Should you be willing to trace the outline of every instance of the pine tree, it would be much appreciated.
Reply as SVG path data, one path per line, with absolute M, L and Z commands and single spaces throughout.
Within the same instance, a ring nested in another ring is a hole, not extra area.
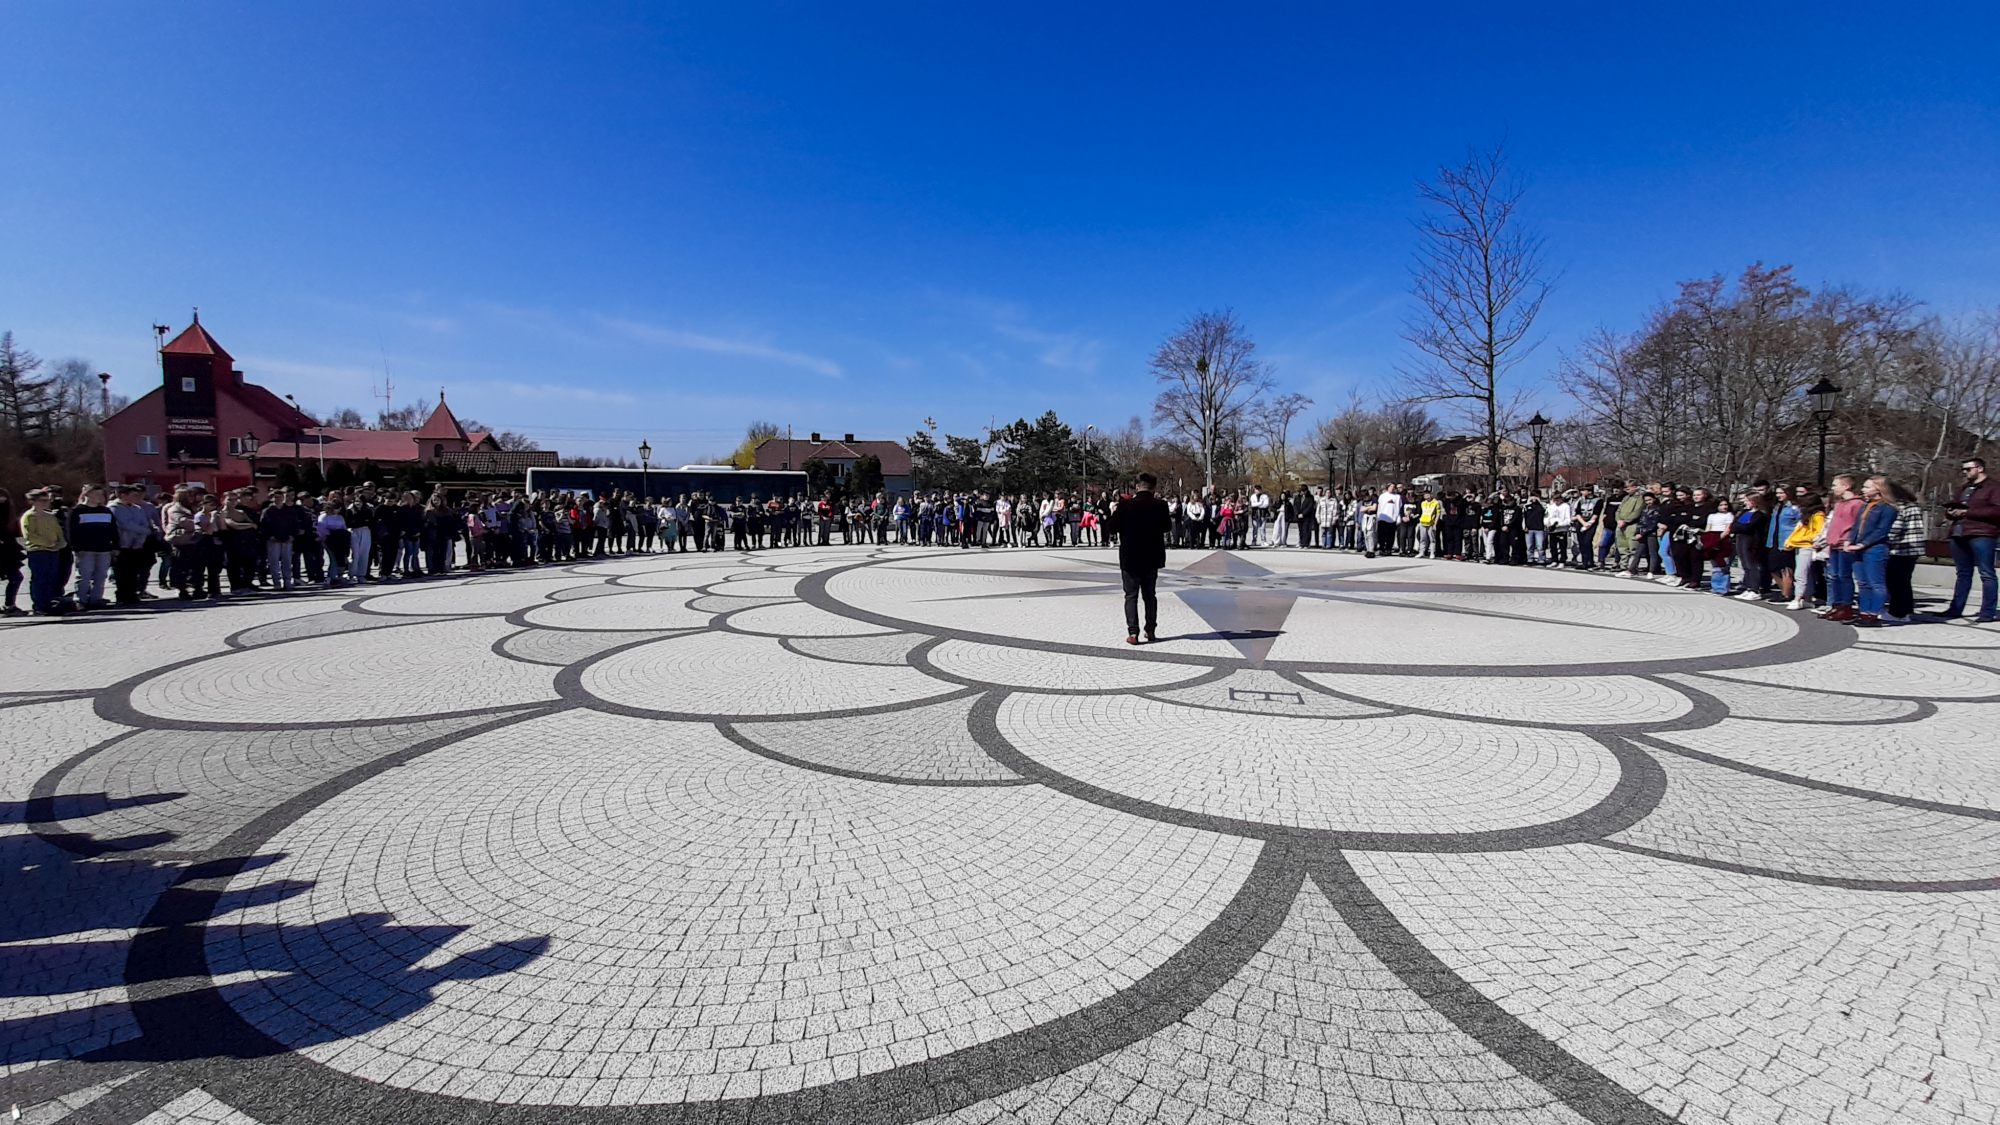
M 0 422 L 17 441 L 25 442 L 46 432 L 53 407 L 51 401 L 54 377 L 34 378 L 43 365 L 39 356 L 16 346 L 12 332 L 0 333 Z

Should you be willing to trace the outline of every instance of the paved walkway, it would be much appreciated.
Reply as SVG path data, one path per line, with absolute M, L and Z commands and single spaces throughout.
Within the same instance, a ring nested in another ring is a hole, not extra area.
M 672 556 L 0 630 L 0 1100 L 32 1122 L 494 1123 L 809 1122 L 1989 1122 L 2000 1118 L 2000 631 L 1939 623 L 1863 633 L 1772 608 L 1591 575 L 1290 552 L 1176 553 L 1161 584 L 1161 643 L 1124 646 L 1109 552 L 834 550 Z

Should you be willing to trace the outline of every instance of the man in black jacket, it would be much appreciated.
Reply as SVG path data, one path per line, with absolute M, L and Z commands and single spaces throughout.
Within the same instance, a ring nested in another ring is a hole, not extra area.
M 1119 565 L 1123 584 L 1125 618 L 1128 632 L 1127 644 L 1140 644 L 1139 598 L 1143 596 L 1145 613 L 1144 632 L 1147 643 L 1156 642 L 1158 607 L 1156 585 L 1158 572 L 1165 566 L 1165 542 L 1174 522 L 1166 504 L 1155 496 L 1156 478 L 1147 472 L 1139 475 L 1137 494 L 1119 502 L 1105 524 L 1106 532 L 1117 536 Z

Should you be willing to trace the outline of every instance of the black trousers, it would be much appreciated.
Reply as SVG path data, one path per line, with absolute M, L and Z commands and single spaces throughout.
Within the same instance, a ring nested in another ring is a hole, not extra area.
M 120 549 L 113 556 L 112 569 L 116 603 L 123 605 L 137 604 L 152 562 L 152 552 L 142 549 Z
M 1907 618 L 1914 612 L 1915 600 L 1913 585 L 1914 572 L 1918 562 L 1918 555 L 1892 555 L 1887 561 L 1887 599 L 1886 610 L 1890 615 Z
M 1158 604 L 1156 588 L 1158 569 L 1131 570 L 1121 568 L 1124 599 L 1124 612 L 1129 636 L 1140 633 L 1139 601 L 1143 596 L 1144 606 L 1144 628 L 1149 635 L 1157 630 Z

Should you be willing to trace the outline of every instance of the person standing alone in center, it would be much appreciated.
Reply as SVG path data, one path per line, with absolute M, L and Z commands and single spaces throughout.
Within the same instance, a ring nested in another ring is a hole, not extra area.
M 1104 524 L 1106 533 L 1117 538 L 1128 645 L 1140 644 L 1139 599 L 1144 596 L 1144 635 L 1147 643 L 1157 642 L 1157 575 L 1166 562 L 1165 545 L 1173 520 L 1167 505 L 1155 496 L 1156 478 L 1144 472 L 1138 476 L 1138 490 L 1130 499 L 1121 499 Z

